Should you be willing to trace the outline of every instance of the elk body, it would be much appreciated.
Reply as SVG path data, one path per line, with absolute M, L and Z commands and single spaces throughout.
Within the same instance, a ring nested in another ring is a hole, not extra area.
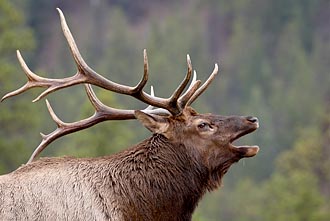
M 260 149 L 256 146 L 234 146 L 232 142 L 242 136 L 252 132 L 258 128 L 258 121 L 256 117 L 226 116 L 197 113 L 190 105 L 210 84 L 217 72 L 217 65 L 207 81 L 202 86 L 195 74 L 191 81 L 192 71 L 189 55 L 187 56 L 188 70 L 185 78 L 169 99 L 155 97 L 153 91 L 150 95 L 142 90 L 148 78 L 147 54 L 144 50 L 144 75 L 138 86 L 132 87 L 117 84 L 99 75 L 88 66 L 82 58 L 67 26 L 62 13 L 59 9 L 63 31 L 77 65 L 77 74 L 72 77 L 61 79 L 42 78 L 30 71 L 18 51 L 18 58 L 29 81 L 21 88 L 4 96 L 3 99 L 19 94 L 33 87 L 44 87 L 48 88 L 35 100 L 37 100 L 56 90 L 78 84 L 85 84 L 87 95 L 95 109 L 95 114 L 87 119 L 72 123 L 64 123 L 54 113 L 48 101 L 47 105 L 51 115 L 57 125 L 57 129 L 48 135 L 42 135 L 42 141 L 27 163 L 12 173 L 0 176 L 0 220 L 191 220 L 192 213 L 205 192 L 217 188 L 221 183 L 222 178 L 232 164 L 243 158 L 254 156 Z M 48 144 L 60 137 L 92 126 L 103 121 L 117 119 L 136 119 L 153 133 L 151 137 L 136 145 L 114 155 L 95 158 L 76 158 L 70 157 L 34 159 Z M 95 95 L 90 84 L 115 92 L 132 96 L 150 106 L 143 110 L 119 110 L 104 105 Z

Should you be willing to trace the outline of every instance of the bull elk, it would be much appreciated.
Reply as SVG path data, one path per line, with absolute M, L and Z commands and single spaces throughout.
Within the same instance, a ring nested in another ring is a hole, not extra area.
M 143 89 L 148 79 L 148 58 L 144 49 L 144 73 L 140 82 L 134 87 L 114 83 L 98 74 L 85 63 L 78 49 L 62 12 L 58 8 L 62 29 L 77 67 L 77 73 L 71 77 L 60 79 L 54 79 L 41 77 L 32 72 L 25 63 L 19 51 L 17 51 L 17 57 L 28 79 L 27 83 L 20 88 L 5 95 L 2 100 L 19 94 L 36 87 L 47 88 L 33 101 L 36 101 L 57 90 L 79 84 L 84 84 L 89 99 L 95 110 L 95 114 L 88 118 L 72 123 L 65 123 L 56 116 L 47 100 L 47 107 L 57 127 L 52 133 L 46 135 L 42 134 L 42 140 L 27 163 L 11 173 L 0 176 L 0 220 L 169 220 L 191 220 L 192 214 L 199 201 L 205 193 L 219 187 L 222 178 L 232 164 L 243 158 L 255 156 L 259 150 L 258 146 L 236 146 L 231 143 L 242 136 L 252 132 L 258 128 L 258 119 L 254 117 L 232 116 L 223 116 L 211 114 L 199 114 L 190 105 L 204 92 L 219 71 L 216 63 L 214 70 L 203 85 L 196 77 L 196 72 L 192 73 L 191 61 L 187 54 L 187 74 L 182 82 L 169 98 L 156 97 L 152 90 L 149 95 Z M 125 120 L 128 119 L 137 119 L 154 134 L 151 137 L 125 150 L 113 155 L 94 158 L 79 158 L 67 157 L 35 159 L 46 146 L 61 136 L 85 129 L 106 120 Z M 110 91 L 131 96 L 149 106 L 142 110 L 129 110 L 117 109 L 104 105 L 96 96 L 92 89 L 91 84 Z

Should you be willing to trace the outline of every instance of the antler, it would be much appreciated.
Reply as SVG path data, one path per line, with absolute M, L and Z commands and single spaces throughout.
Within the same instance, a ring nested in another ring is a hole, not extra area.
M 40 144 L 29 159 L 28 163 L 32 161 L 46 146 L 58 138 L 70 133 L 85 129 L 103 121 L 112 120 L 116 120 L 135 119 L 134 110 L 125 110 L 112 108 L 105 105 L 98 99 L 92 89 L 91 84 L 114 92 L 131 96 L 149 105 L 149 106 L 142 111 L 152 114 L 163 115 L 171 115 L 176 116 L 180 114 L 185 107 L 191 105 L 197 98 L 200 94 L 204 92 L 214 78 L 218 71 L 218 67 L 216 63 L 213 71 L 205 83 L 201 86 L 201 81 L 197 79 L 195 70 L 192 78 L 192 67 L 189 55 L 187 55 L 187 74 L 181 83 L 169 98 L 162 98 L 154 96 L 153 87 L 150 95 L 142 90 L 148 81 L 148 60 L 146 50 L 144 50 L 144 73 L 142 78 L 138 84 L 134 87 L 118 84 L 107 79 L 100 75 L 86 64 L 79 51 L 72 35 L 68 27 L 64 16 L 61 10 L 57 8 L 59 13 L 63 32 L 68 44 L 77 67 L 77 72 L 74 76 L 66 78 L 58 79 L 47 78 L 41 77 L 31 71 L 26 64 L 19 51 L 17 51 L 17 56 L 22 68 L 28 79 L 27 83 L 20 88 L 5 95 L 1 100 L 2 101 L 8 98 L 22 93 L 32 88 L 39 87 L 48 88 L 40 94 L 33 102 L 37 101 L 49 94 L 60 89 L 72 86 L 78 84 L 85 84 L 87 95 L 95 110 L 94 116 L 72 123 L 64 123 L 56 116 L 48 101 L 46 100 L 47 106 L 51 116 L 57 125 L 57 129 L 47 135 L 42 134 L 42 140 Z M 191 79 L 191 82 L 187 90 L 183 92 Z

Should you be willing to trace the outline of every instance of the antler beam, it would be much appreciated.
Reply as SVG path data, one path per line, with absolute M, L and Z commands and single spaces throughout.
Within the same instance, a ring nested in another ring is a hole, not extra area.
M 61 10 L 57 9 L 59 13 L 63 32 L 77 67 L 77 71 L 75 75 L 66 78 L 58 79 L 47 78 L 41 77 L 31 71 L 25 62 L 20 52 L 17 50 L 17 56 L 20 64 L 28 80 L 27 83 L 20 88 L 5 95 L 1 100 L 2 101 L 8 98 L 22 93 L 32 88 L 39 87 L 47 88 L 32 102 L 37 101 L 51 93 L 64 88 L 79 84 L 85 84 L 87 95 L 95 110 L 94 116 L 72 123 L 65 123 L 58 118 L 55 114 L 47 100 L 46 101 L 48 109 L 53 119 L 57 125 L 57 129 L 47 135 L 42 135 L 42 140 L 40 144 L 33 153 L 29 161 L 30 162 L 49 144 L 58 138 L 70 133 L 85 129 L 103 121 L 112 120 L 116 120 L 135 119 L 134 110 L 125 110 L 108 107 L 98 100 L 90 85 L 94 85 L 114 92 L 131 96 L 149 105 L 144 111 L 151 114 L 164 115 L 171 115 L 175 116 L 180 115 L 185 107 L 191 105 L 206 89 L 210 84 L 218 72 L 218 66 L 215 64 L 214 70 L 204 84 L 201 87 L 201 81 L 197 79 L 196 72 L 192 73 L 192 67 L 190 58 L 187 54 L 187 72 L 185 77 L 181 83 L 169 98 L 163 98 L 154 96 L 153 88 L 150 95 L 142 90 L 147 83 L 149 71 L 147 54 L 146 50 L 143 51 L 144 59 L 144 73 L 139 83 L 134 87 L 118 84 L 100 75 L 87 65 L 80 53 L 73 37 L 69 29 L 64 16 Z M 191 82 L 186 91 L 184 91 L 191 80 Z

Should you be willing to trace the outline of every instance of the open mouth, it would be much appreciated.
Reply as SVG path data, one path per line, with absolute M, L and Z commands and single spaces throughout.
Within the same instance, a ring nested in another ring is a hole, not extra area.
M 239 133 L 231 139 L 230 144 L 231 147 L 242 157 L 251 157 L 255 156 L 258 152 L 259 151 L 259 147 L 256 145 L 250 146 L 246 145 L 238 146 L 233 144 L 233 142 L 237 140 L 241 137 L 243 136 L 251 133 L 257 129 L 258 129 L 259 125 L 258 121 L 256 121 L 250 123 L 249 128 Z

